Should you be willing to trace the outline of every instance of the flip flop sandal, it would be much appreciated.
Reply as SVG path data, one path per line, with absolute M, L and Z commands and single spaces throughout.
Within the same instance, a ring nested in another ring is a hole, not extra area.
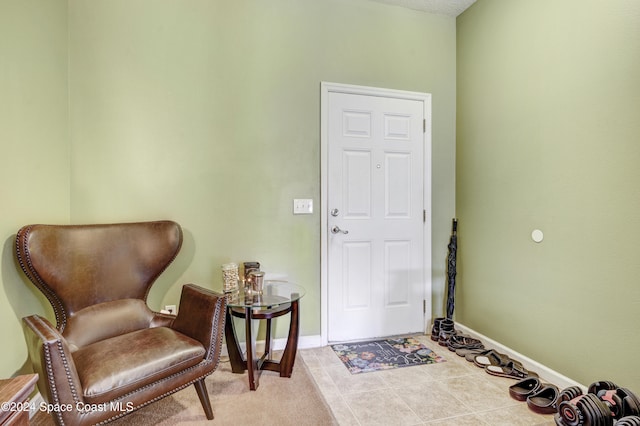
M 449 331 L 443 330 L 441 329 L 439 336 L 438 345 L 443 346 L 447 346 L 449 341 L 451 337 L 455 335 L 455 330 Z
M 457 344 L 453 344 L 449 343 L 448 345 L 447 343 L 447 348 L 452 352 L 456 352 L 457 350 L 464 349 L 475 349 L 484 350 L 485 348 L 483 344 L 471 344 L 467 345 Z
M 447 346 L 450 351 L 455 351 L 458 349 L 477 349 L 484 348 L 483 344 L 480 340 L 466 336 L 460 335 L 452 336 L 447 345 Z
M 480 343 L 482 342 L 478 339 L 474 338 L 464 334 L 455 334 L 450 338 L 450 342 L 454 343 L 463 344 L 469 344 Z
M 479 354 L 474 357 L 474 363 L 479 367 L 484 368 L 488 366 L 504 366 L 511 362 L 516 362 L 508 357 L 507 355 L 498 352 L 494 350 L 490 350 L 490 351 L 484 354 Z M 520 364 L 519 362 L 516 363 Z
M 480 356 L 487 355 L 495 353 L 498 353 L 493 349 L 486 349 L 482 350 L 479 350 L 479 352 L 475 350 L 471 351 L 465 355 L 465 359 L 470 362 L 475 362 L 475 360 L 476 356 Z M 505 356 L 507 355 L 502 355 Z
M 553 414 L 557 412 L 557 404 L 559 391 L 556 385 L 545 385 L 537 392 L 530 395 L 527 399 L 527 406 L 533 411 L 539 414 Z
M 524 368 L 521 364 L 511 361 L 507 365 L 503 366 L 491 365 L 486 366 L 485 369 L 486 372 L 492 375 L 514 379 L 523 379 L 530 376 L 537 376 L 537 374 L 533 372 L 530 372 Z
M 465 357 L 465 359 L 467 355 L 471 355 L 474 357 L 479 354 L 483 352 L 486 352 L 488 350 L 485 348 L 477 348 L 469 349 L 463 348 L 465 349 L 458 349 L 455 351 L 458 356 Z M 473 358 L 469 359 L 466 360 L 473 362 Z
M 535 393 L 541 389 L 543 385 L 537 377 L 528 377 L 509 387 L 509 392 L 511 397 L 517 400 L 521 401 L 525 401 L 531 395 Z

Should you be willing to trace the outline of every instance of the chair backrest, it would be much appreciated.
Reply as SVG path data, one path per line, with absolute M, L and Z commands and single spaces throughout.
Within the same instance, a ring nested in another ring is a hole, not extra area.
M 182 230 L 177 223 L 171 221 L 86 225 L 28 225 L 19 230 L 16 241 L 18 262 L 27 276 L 46 296 L 54 309 L 58 330 L 63 332 L 69 319 L 82 310 L 101 310 L 101 308 L 92 309 L 94 305 L 117 305 L 121 309 L 129 309 L 124 306 L 146 305 L 146 299 L 152 284 L 177 256 L 182 244 Z

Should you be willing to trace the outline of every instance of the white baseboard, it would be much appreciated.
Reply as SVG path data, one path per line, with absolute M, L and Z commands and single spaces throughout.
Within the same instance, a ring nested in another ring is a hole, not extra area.
M 525 356 L 514 350 L 494 340 L 489 338 L 462 324 L 456 321 L 455 325 L 456 329 L 465 334 L 481 340 L 486 347 L 507 355 L 512 359 L 520 361 L 526 369 L 536 372 L 544 381 L 555 384 L 561 390 L 571 386 L 579 386 L 585 394 L 588 388 L 584 385 L 530 358 Z M 300 336 L 298 344 L 298 349 L 302 349 L 317 348 L 322 346 L 322 340 L 320 335 L 312 336 Z M 283 338 L 273 340 L 273 350 L 280 350 L 284 349 L 287 339 Z M 256 350 L 261 353 L 264 349 L 264 341 L 258 341 L 256 344 Z M 225 343 L 222 350 L 223 355 L 228 355 Z M 243 352 L 245 349 L 244 342 L 240 342 Z
M 588 388 L 582 384 L 577 382 L 540 363 L 525 356 L 512 349 L 489 338 L 457 322 L 454 327 L 463 333 L 482 341 L 485 346 L 490 349 L 494 349 L 499 352 L 507 355 L 512 359 L 520 361 L 526 369 L 536 372 L 540 378 L 556 385 L 561 390 L 571 386 L 579 386 L 585 394 Z

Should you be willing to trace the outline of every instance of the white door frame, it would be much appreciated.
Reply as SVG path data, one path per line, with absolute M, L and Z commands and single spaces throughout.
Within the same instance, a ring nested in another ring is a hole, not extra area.
M 321 115 L 320 119 L 321 165 L 321 197 L 320 202 L 321 224 L 321 341 L 323 346 L 328 345 L 328 214 L 327 210 L 328 192 L 328 130 L 329 105 L 328 98 L 329 92 L 387 97 L 420 101 L 424 104 L 425 131 L 423 135 L 424 141 L 424 193 L 423 199 L 426 216 L 424 231 L 424 270 L 425 284 L 424 293 L 426 302 L 424 331 L 428 327 L 431 317 L 432 279 L 431 250 L 431 112 L 431 94 L 371 87 L 325 82 L 321 82 Z

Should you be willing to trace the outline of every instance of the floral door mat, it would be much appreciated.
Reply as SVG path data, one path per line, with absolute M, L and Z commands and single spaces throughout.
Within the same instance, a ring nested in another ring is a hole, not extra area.
M 399 338 L 330 345 L 340 359 L 352 374 L 419 365 L 438 363 L 446 361 L 443 357 L 439 356 L 414 338 Z

